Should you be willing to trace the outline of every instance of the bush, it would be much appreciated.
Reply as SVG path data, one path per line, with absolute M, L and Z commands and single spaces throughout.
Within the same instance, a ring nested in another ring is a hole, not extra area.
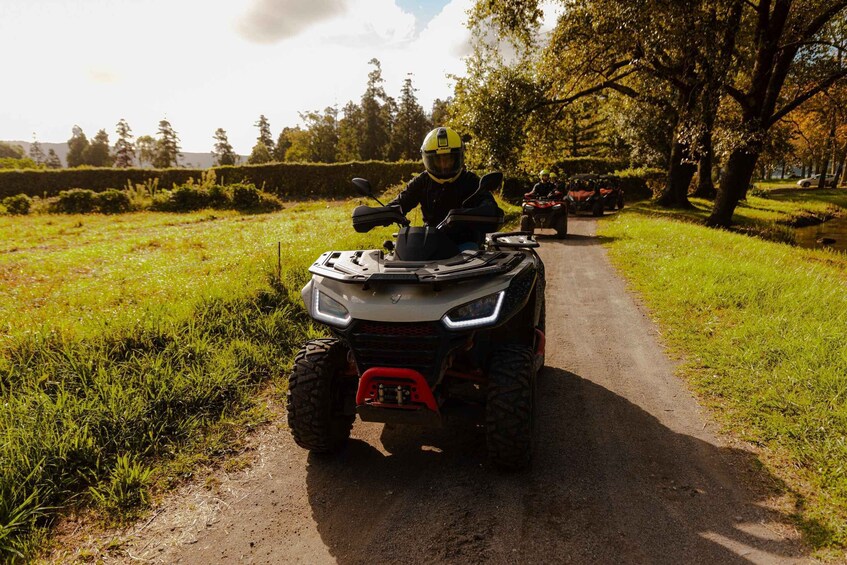
M 69 190 L 60 192 L 58 199 L 52 205 L 50 211 L 61 213 L 92 213 L 95 209 L 95 192 L 91 190 L 75 188 Z
M 30 211 L 32 204 L 32 199 L 26 195 L 22 194 L 8 197 L 2 200 L 2 204 L 8 214 L 19 215 L 27 215 Z
M 110 189 L 96 194 L 94 198 L 96 209 L 102 213 L 122 213 L 131 210 L 131 200 L 129 195 L 123 191 L 114 189 Z
M 621 186 L 627 196 L 638 198 L 652 198 L 660 193 L 666 179 L 666 172 L 660 169 L 648 168 L 625 169 L 613 173 L 621 179 Z
M 249 210 L 258 209 L 260 202 L 260 194 L 258 189 L 252 184 L 239 184 L 232 185 L 232 207 L 238 210 Z
M 210 207 L 210 196 L 208 191 L 192 183 L 188 183 L 176 187 L 172 190 L 163 192 L 160 198 L 154 198 L 152 209 L 161 211 L 184 212 Z

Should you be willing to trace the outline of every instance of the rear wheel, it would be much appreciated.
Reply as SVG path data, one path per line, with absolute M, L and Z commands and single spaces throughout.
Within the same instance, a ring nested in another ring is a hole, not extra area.
M 327 453 L 335 451 L 344 445 L 349 438 L 355 416 L 343 415 L 344 391 L 342 384 L 342 375 L 347 364 L 347 348 L 336 339 L 317 339 L 308 342 L 296 355 L 287 393 L 288 423 L 295 442 L 303 448 L 320 453 Z
M 530 216 L 526 215 L 522 215 L 520 222 L 520 231 L 529 232 L 533 232 L 534 228 L 534 221 Z
M 531 463 L 534 407 L 534 353 L 531 346 L 507 344 L 500 347 L 491 354 L 488 376 L 488 388 L 486 408 L 486 440 L 489 457 L 495 465 L 503 468 L 516 470 L 528 467 Z
M 618 198 L 617 205 L 618 210 L 620 210 L 624 208 L 624 197 L 622 193 Z

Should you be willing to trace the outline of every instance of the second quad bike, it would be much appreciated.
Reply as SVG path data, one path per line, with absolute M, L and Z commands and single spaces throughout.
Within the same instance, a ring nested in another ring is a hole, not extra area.
M 534 249 L 538 244 L 528 233 L 488 233 L 478 249 L 461 251 L 450 235 L 471 230 L 483 235 L 501 226 L 504 215 L 497 208 L 472 207 L 475 196 L 501 184 L 503 174 L 493 173 L 482 178 L 477 192 L 464 202 L 471 207 L 452 210 L 439 226 L 412 227 L 397 206 L 358 206 L 353 213 L 354 230 L 363 232 L 397 223 L 400 231 L 380 249 L 324 252 L 309 269 L 313 276 L 301 292 L 310 317 L 327 327 L 332 337 L 308 341 L 296 356 L 288 388 L 288 421 L 295 443 L 314 452 L 337 452 L 347 441 L 357 414 L 363 421 L 438 426 L 453 416 L 483 415 L 488 456 L 498 466 L 515 469 L 529 466 L 532 454 L 536 375 L 544 363 L 544 266 Z M 376 200 L 366 179 L 352 179 L 359 192 Z
M 592 174 L 580 174 L 572 177 L 567 181 L 567 187 L 568 191 L 566 197 L 570 212 L 574 214 L 583 211 L 591 211 L 593 216 L 603 216 L 604 204 L 601 188 L 600 178 L 596 175 Z
M 537 196 L 530 193 L 525 193 L 522 208 L 522 214 L 520 222 L 521 231 L 533 233 L 535 229 L 542 229 L 546 228 L 555 230 L 556 237 L 563 238 L 567 236 L 568 222 L 568 204 L 563 195 L 560 191 L 556 190 L 549 195 L 544 197 Z

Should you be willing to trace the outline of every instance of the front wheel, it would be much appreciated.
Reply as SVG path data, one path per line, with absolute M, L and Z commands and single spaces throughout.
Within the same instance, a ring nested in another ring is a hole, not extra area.
M 567 214 L 562 214 L 558 219 L 555 225 L 556 237 L 560 239 L 564 239 L 566 237 L 568 228 L 568 219 Z
M 599 200 L 595 201 L 592 207 L 592 215 L 596 217 L 597 216 L 602 216 L 603 214 L 604 206 L 602 200 L 597 199 Z
M 486 411 L 486 442 L 489 456 L 493 463 L 502 468 L 514 470 L 526 468 L 531 464 L 534 409 L 534 384 L 535 380 L 534 353 L 531 346 L 512 344 L 506 344 L 491 354 L 489 366 Z
M 530 216 L 526 215 L 522 215 L 520 222 L 520 231 L 532 233 L 534 230 L 534 221 Z
M 336 339 L 317 339 L 308 342 L 296 355 L 287 393 L 288 424 L 295 442 L 303 448 L 319 453 L 327 453 L 336 451 L 346 443 L 349 438 L 355 416 L 343 415 L 344 391 L 342 384 L 342 376 L 347 364 L 347 348 Z
M 621 194 L 618 199 L 617 204 L 617 209 L 621 211 L 624 207 L 625 203 L 623 194 Z

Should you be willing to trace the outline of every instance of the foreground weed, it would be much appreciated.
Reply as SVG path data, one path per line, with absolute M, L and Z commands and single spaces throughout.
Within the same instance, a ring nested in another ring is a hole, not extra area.
M 112 513 L 120 512 L 124 514 L 147 506 L 150 501 L 149 485 L 152 469 L 145 467 L 140 461 L 128 454 L 118 456 L 107 483 L 89 487 L 92 498 L 103 508 Z

